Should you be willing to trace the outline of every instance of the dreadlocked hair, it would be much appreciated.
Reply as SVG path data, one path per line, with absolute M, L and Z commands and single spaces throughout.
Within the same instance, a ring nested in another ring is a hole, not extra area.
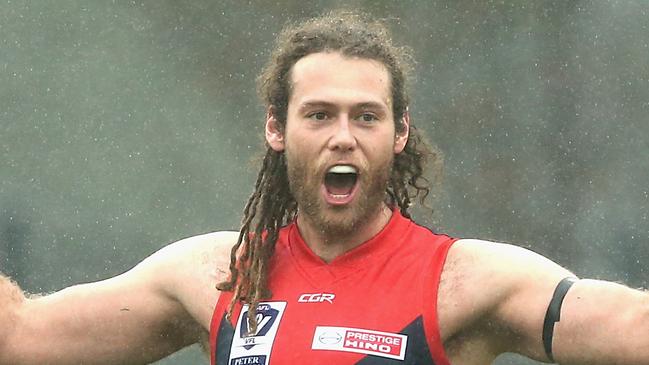
M 289 190 L 287 173 L 277 173 L 286 169 L 284 154 L 268 149 L 263 159 L 262 165 L 255 184 L 255 188 L 244 209 L 242 224 L 237 242 L 232 248 L 230 256 L 230 279 L 218 284 L 217 289 L 224 291 L 234 291 L 233 298 L 228 309 L 228 316 L 230 316 L 237 301 L 242 301 L 249 304 L 249 319 L 252 333 L 256 332 L 256 306 L 262 298 L 269 297 L 270 293 L 266 286 L 269 260 L 273 253 L 278 235 L 279 228 L 295 217 L 297 206 Z
M 310 54 L 322 52 L 339 52 L 344 56 L 375 60 L 384 65 L 390 75 L 393 116 L 397 133 L 405 131 L 406 126 L 403 120 L 407 117 L 409 100 L 406 83 L 412 67 L 409 48 L 393 46 L 390 34 L 385 25 L 362 14 L 349 11 L 334 11 L 323 16 L 285 27 L 278 36 L 276 46 L 268 63 L 258 79 L 259 94 L 265 106 L 272 109 L 280 130 L 285 131 L 288 105 L 291 91 L 291 69 L 296 62 Z M 286 161 L 283 152 L 276 152 L 266 145 L 266 152 L 252 193 L 244 209 L 241 229 L 236 245 L 232 248 L 230 258 L 230 278 L 216 286 L 221 291 L 234 291 L 227 313 L 230 317 L 237 302 L 248 304 L 249 335 L 257 332 L 256 312 L 259 301 L 272 295 L 267 286 L 268 266 L 274 251 L 280 228 L 296 217 L 298 206 L 289 189 Z M 415 126 L 410 123 L 408 140 L 403 151 L 395 156 L 385 198 L 391 206 L 398 206 L 402 215 L 410 218 L 409 209 L 417 196 L 422 204 L 430 191 L 430 182 L 424 175 L 424 165 L 428 159 L 437 160 L 438 155 L 432 151 Z

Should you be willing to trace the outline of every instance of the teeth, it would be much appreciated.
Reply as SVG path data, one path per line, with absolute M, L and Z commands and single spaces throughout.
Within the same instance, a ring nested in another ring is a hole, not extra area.
M 357 171 L 355 167 L 348 165 L 338 165 L 334 166 L 328 170 L 328 173 L 344 174 L 353 173 L 357 173 Z
M 340 194 L 332 194 L 333 198 L 338 199 L 342 199 L 347 197 L 351 194 L 338 195 Z

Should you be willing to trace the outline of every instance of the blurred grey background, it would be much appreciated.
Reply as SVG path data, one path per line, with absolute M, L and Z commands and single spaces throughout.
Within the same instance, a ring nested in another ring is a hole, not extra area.
M 255 78 L 266 59 L 275 35 L 286 21 L 303 19 L 347 3 L 389 21 L 396 40 L 413 47 L 417 62 L 412 111 L 414 121 L 446 155 L 442 187 L 436 192 L 433 216 L 419 211 L 418 221 L 452 235 L 512 242 L 544 254 L 582 276 L 621 281 L 635 287 L 646 287 L 649 257 L 649 3 L 642 1 L 385 1 L 259 1 L 191 1 L 2 1 L 0 12 L 0 271 L 10 274 L 29 292 L 50 292 L 75 283 L 97 280 L 121 273 L 167 243 L 202 232 L 238 228 L 241 209 L 252 188 L 257 166 L 249 161 L 261 151 L 263 110 L 255 95 Z M 199 349 L 189 348 L 158 364 L 198 364 L 204 361 Z M 534 364 L 517 356 L 503 356 L 496 364 Z

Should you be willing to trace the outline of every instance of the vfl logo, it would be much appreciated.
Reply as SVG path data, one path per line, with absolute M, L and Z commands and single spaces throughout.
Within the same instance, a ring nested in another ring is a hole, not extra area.
M 256 345 L 255 337 L 260 336 L 265 336 L 271 328 L 277 319 L 279 312 L 277 309 L 273 309 L 269 304 L 260 304 L 257 308 L 256 319 L 258 324 L 256 332 L 250 332 L 250 322 L 247 309 L 243 314 L 243 319 L 240 323 L 240 338 L 242 338 L 245 344 L 244 348 L 248 350 Z
M 287 303 L 282 301 L 261 302 L 257 307 L 256 318 L 258 324 L 257 329 L 254 333 L 250 333 L 249 313 L 249 309 L 248 305 L 244 305 L 239 315 L 232 340 L 230 355 L 227 365 L 269 365 L 273 343 L 276 337 L 281 319 L 286 308 Z
M 325 301 L 330 303 L 333 304 L 333 299 L 335 299 L 335 294 L 327 293 L 316 293 L 312 294 L 308 293 L 309 294 L 303 294 L 299 296 L 298 302 L 303 303 L 320 303 L 325 302 Z

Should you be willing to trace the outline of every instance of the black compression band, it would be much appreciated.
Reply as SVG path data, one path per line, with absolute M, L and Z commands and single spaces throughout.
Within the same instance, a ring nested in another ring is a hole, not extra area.
M 546 312 L 543 328 L 543 332 L 542 336 L 544 348 L 547 356 L 554 363 L 552 352 L 552 344 L 554 328 L 556 322 L 559 322 L 560 318 L 560 313 L 563 301 L 569 289 L 578 279 L 571 277 L 567 277 L 559 282 L 555 290 L 551 301 Z

